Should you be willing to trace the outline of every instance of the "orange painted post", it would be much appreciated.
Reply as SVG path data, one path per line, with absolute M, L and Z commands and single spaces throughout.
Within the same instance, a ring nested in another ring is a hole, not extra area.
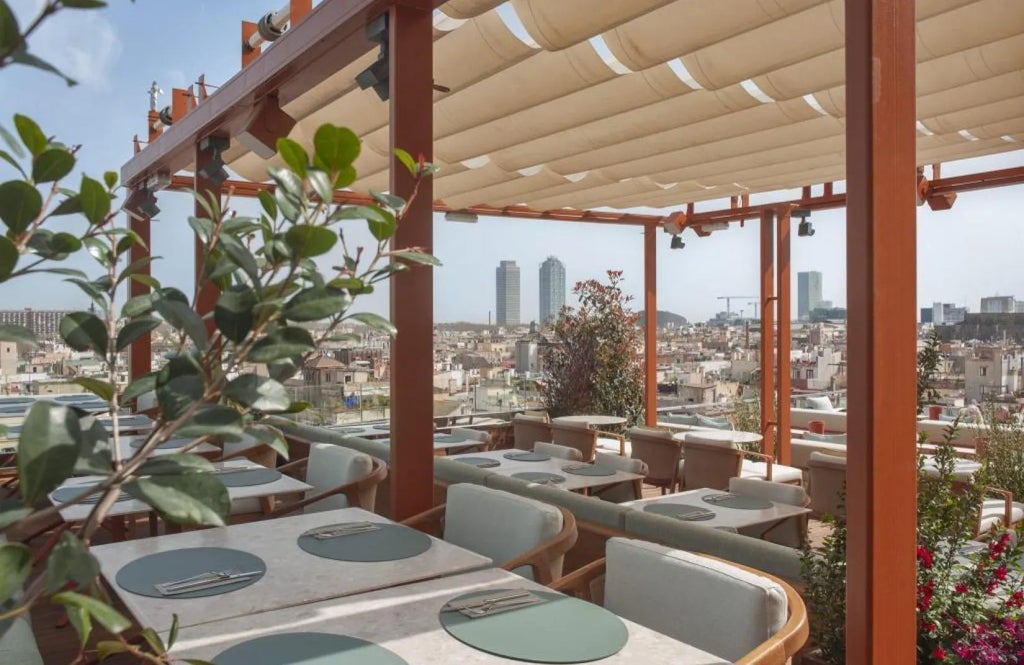
M 240 44 L 241 52 L 241 66 L 243 69 L 248 66 L 260 56 L 262 50 L 260 47 L 254 48 L 250 47 L 248 43 L 250 38 L 259 31 L 256 22 L 243 21 L 241 25 L 241 40 Z
M 175 124 L 184 117 L 192 107 L 192 94 L 191 89 L 172 88 L 171 118 Z
M 395 274 L 390 283 L 392 320 L 398 331 L 391 345 L 391 416 L 390 505 L 393 519 L 402 519 L 430 508 L 433 502 L 433 268 L 422 267 L 415 270 Z M 390 107 L 390 139 L 392 148 L 401 148 L 428 161 L 432 159 L 433 126 L 432 49 L 432 10 L 394 4 L 389 11 Z M 430 253 L 433 242 L 433 183 L 428 177 L 420 185 L 418 194 L 400 225 L 392 242 L 394 248 L 417 247 Z M 397 159 L 391 158 L 391 192 L 406 198 L 412 193 L 414 179 Z
M 777 457 L 780 464 L 789 465 L 791 460 L 791 321 L 791 277 L 790 266 L 791 244 L 791 215 L 789 206 L 780 206 L 777 211 L 778 223 L 777 252 L 777 281 L 778 355 L 778 406 L 776 435 Z
M 659 227 L 650 223 L 644 230 L 644 287 L 645 333 L 644 356 L 645 377 L 644 424 L 653 428 L 657 423 L 657 256 L 656 240 Z
M 289 7 L 290 7 L 289 18 L 290 25 L 293 27 L 307 15 L 312 10 L 312 0 L 290 0 Z
M 200 150 L 197 146 L 196 157 L 195 191 L 208 199 L 213 193 L 220 201 L 220 183 L 211 180 L 201 175 L 200 171 L 213 160 L 214 154 L 212 150 Z M 219 292 L 216 286 L 208 282 L 205 287 L 195 293 L 196 311 L 202 316 L 212 312 L 215 307 Z M 206 260 L 205 248 L 197 235 L 194 242 L 194 271 L 196 285 L 200 284 Z M 208 217 L 209 215 L 197 199 L 194 208 L 195 217 Z M 212 332 L 215 326 L 212 317 L 206 321 L 208 331 Z
M 915 454 L 916 370 L 915 41 L 915 5 L 904 0 L 864 0 L 846 3 L 847 183 L 848 408 L 848 435 L 851 441 L 848 457 L 846 510 L 848 519 L 846 661 L 850 663 L 884 665 L 916 662 L 916 475 Z
M 774 455 L 775 396 L 774 329 L 774 307 L 775 303 L 774 284 L 774 218 L 772 211 L 766 209 L 761 212 L 760 242 L 761 292 L 761 416 L 762 452 L 769 455 Z

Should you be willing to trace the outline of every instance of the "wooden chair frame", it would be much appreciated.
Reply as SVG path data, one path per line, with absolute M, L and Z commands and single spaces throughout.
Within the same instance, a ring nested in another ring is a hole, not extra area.
M 622 457 L 626 457 L 625 443 L 626 439 L 624 435 L 620 433 L 615 433 L 599 430 L 595 430 L 599 438 L 614 438 L 618 440 L 619 444 L 619 455 Z
M 387 465 L 380 459 L 371 457 L 372 467 L 369 473 L 360 479 L 323 491 L 289 504 L 278 507 L 268 514 L 265 518 L 276 518 L 295 512 L 326 498 L 341 494 L 346 496 L 350 507 L 356 507 L 372 510 L 366 503 L 366 498 L 370 490 L 374 488 L 386 479 L 388 472 Z M 283 473 L 292 472 L 305 469 L 308 464 L 308 457 L 300 460 L 294 461 L 277 468 Z
M 809 627 L 806 607 L 799 595 L 791 585 L 776 577 L 762 571 L 706 554 L 700 556 L 719 561 L 775 582 L 780 585 L 786 595 L 788 618 L 785 624 L 775 634 L 737 661 L 736 665 L 784 665 L 800 651 L 807 641 L 809 634 Z M 601 558 L 586 565 L 563 577 L 558 581 L 549 585 L 552 589 L 593 603 L 592 587 L 594 583 L 605 574 L 606 558 Z
M 548 586 L 554 582 L 551 571 L 554 561 L 563 556 L 574 546 L 578 538 L 578 531 L 574 515 L 564 507 L 556 506 L 562 515 L 563 523 L 561 531 L 556 535 L 519 555 L 501 566 L 502 569 L 509 571 L 525 566 L 529 566 L 537 583 Z M 443 524 L 447 504 L 442 504 L 400 522 L 407 526 L 413 527 L 439 538 L 443 536 Z

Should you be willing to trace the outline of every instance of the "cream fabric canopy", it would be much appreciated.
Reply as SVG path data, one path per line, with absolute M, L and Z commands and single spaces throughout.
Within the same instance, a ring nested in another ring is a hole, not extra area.
M 452 91 L 434 93 L 435 160 L 442 168 L 435 182 L 435 196 L 451 207 L 525 205 L 538 209 L 657 206 L 672 207 L 695 201 L 790 188 L 844 179 L 844 8 L 842 0 L 629 0 L 451 0 L 435 13 L 434 80 Z M 917 0 L 918 163 L 922 165 L 1024 149 L 1024 0 Z M 353 78 L 377 57 L 371 52 L 284 108 L 299 121 L 291 137 L 308 146 L 316 127 L 326 121 L 351 127 L 364 141 L 354 190 L 387 189 L 389 107 L 370 90 L 359 90 Z M 274 160 L 266 161 L 235 143 L 225 159 L 240 176 L 262 182 Z

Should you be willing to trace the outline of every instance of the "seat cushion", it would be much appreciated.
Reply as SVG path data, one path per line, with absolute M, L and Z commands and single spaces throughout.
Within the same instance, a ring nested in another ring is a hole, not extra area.
M 444 540 L 491 558 L 496 566 L 500 566 L 557 535 L 562 530 L 562 514 L 557 508 L 535 500 L 507 492 L 470 484 L 457 484 L 448 487 L 444 529 Z M 512 571 L 532 579 L 532 571 L 526 567 Z
M 835 409 L 830 399 L 826 396 L 822 396 L 818 397 L 809 397 L 805 398 L 806 408 L 815 410 L 830 411 L 834 411 Z
M 772 464 L 772 483 L 798 483 L 802 482 L 802 471 L 798 468 L 776 464 Z M 742 465 L 741 478 L 752 478 L 765 480 L 767 472 L 767 463 L 744 460 Z
M 672 414 L 659 417 L 659 421 L 681 425 L 698 425 L 698 416 L 694 414 Z
M 307 497 L 344 485 L 354 482 L 368 475 L 372 469 L 372 460 L 370 456 L 345 447 L 326 443 L 311 444 L 305 482 L 314 488 L 307 491 Z M 304 512 L 315 512 L 349 507 L 346 495 L 338 494 L 321 500 L 304 508 Z
M 775 482 L 770 483 L 760 479 L 750 478 L 732 478 L 729 484 L 729 489 L 731 493 L 760 497 L 774 502 L 797 506 L 803 506 L 807 501 L 807 494 L 803 488 L 797 485 L 782 484 Z M 776 471 L 773 467 L 773 476 Z
M 534 452 L 542 453 L 554 458 L 570 460 L 582 460 L 582 454 L 578 449 L 553 443 L 540 442 L 536 442 L 533 448 Z
M 611 537 L 606 546 L 607 566 L 604 597 L 606 608 L 622 617 L 709 652 L 730 662 L 735 662 L 780 630 L 787 620 L 787 600 L 784 590 L 778 583 L 727 563 L 640 540 Z
M 837 444 L 847 444 L 847 433 L 835 434 L 820 434 L 808 431 L 801 434 L 801 438 L 808 441 L 823 442 Z
M 618 455 L 623 451 L 623 447 L 617 438 L 603 437 L 598 437 L 597 442 L 597 448 L 602 451 Z M 631 444 L 629 441 L 625 441 L 624 445 L 624 452 L 627 457 L 631 455 Z
M 983 501 L 980 521 L 979 526 L 979 533 L 987 533 L 993 526 L 1000 525 L 1009 527 L 1013 525 L 1003 525 L 1005 508 L 1005 502 L 1001 499 L 987 499 Z M 1013 501 L 1011 513 L 1012 520 L 1014 524 L 1024 519 L 1024 504 Z

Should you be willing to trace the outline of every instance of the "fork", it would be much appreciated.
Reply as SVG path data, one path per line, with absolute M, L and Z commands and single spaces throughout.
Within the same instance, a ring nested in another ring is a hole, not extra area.
M 533 596 L 528 594 L 528 597 L 516 599 L 508 599 L 502 600 L 479 607 L 466 608 L 460 611 L 474 617 L 480 617 L 514 608 L 537 604 L 544 602 L 544 599 Z

